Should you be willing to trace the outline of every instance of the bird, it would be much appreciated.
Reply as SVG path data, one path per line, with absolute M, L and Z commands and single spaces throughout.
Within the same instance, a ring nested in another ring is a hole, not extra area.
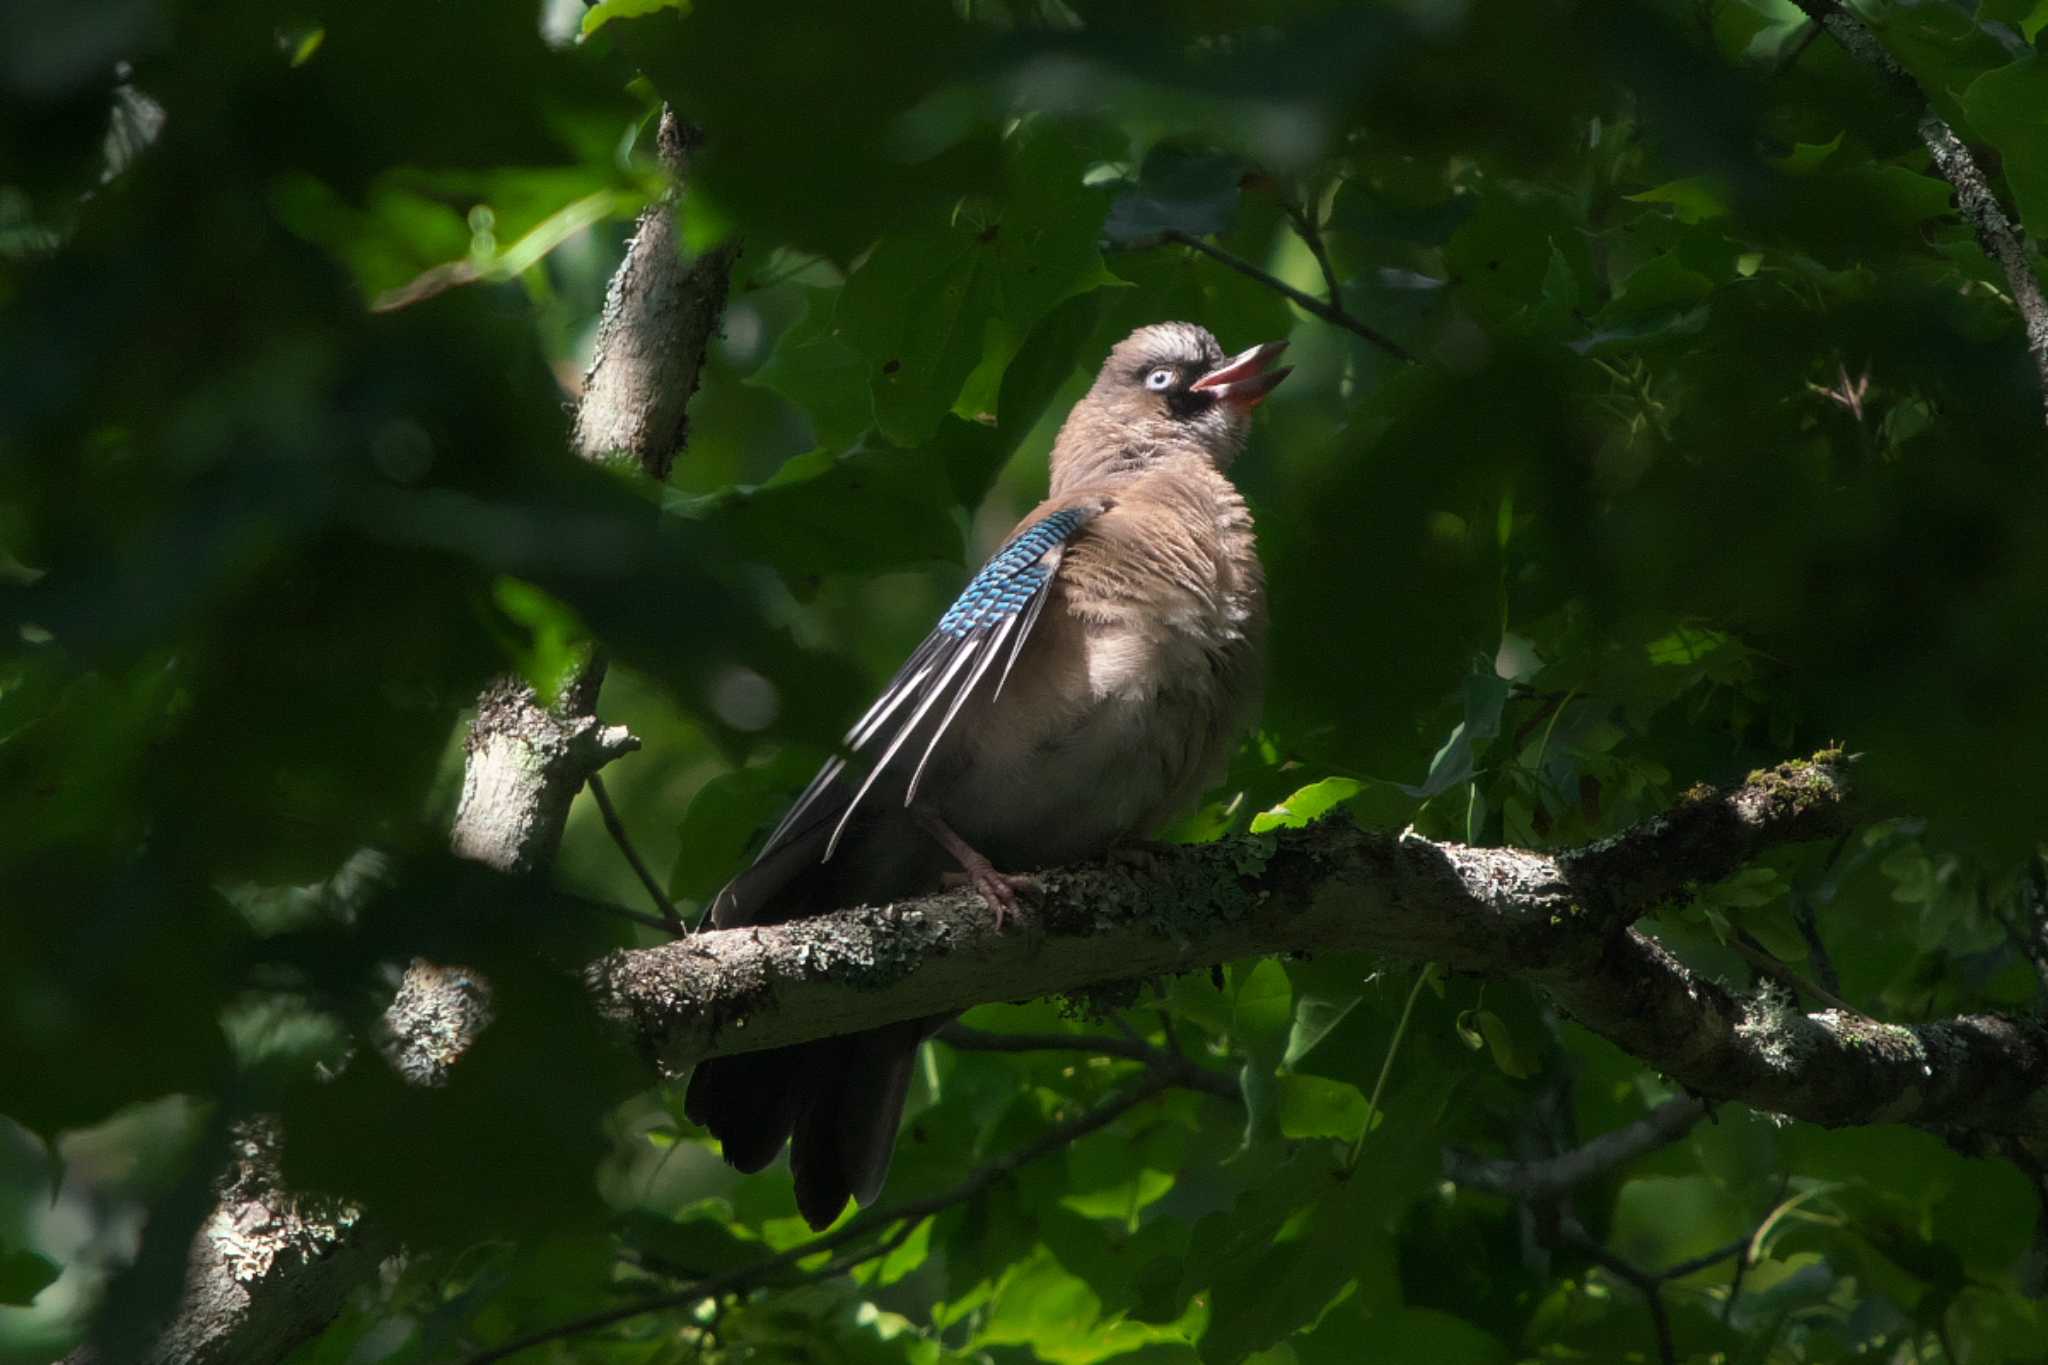
M 1287 342 L 1268 342 L 1229 356 L 1206 328 L 1173 321 L 1141 327 L 1111 349 L 1091 387 L 1067 415 L 1051 450 L 1048 494 L 977 572 L 767 837 L 754 861 L 715 896 L 707 918 L 717 928 L 779 923 L 861 904 L 885 904 L 965 883 L 980 894 L 1002 929 L 1035 871 L 1097 857 L 1151 837 L 1221 777 L 1230 753 L 1254 719 L 1262 690 L 1265 591 L 1250 509 L 1227 473 L 1245 446 L 1252 412 L 1291 371 L 1274 363 Z M 918 1047 L 948 1019 L 939 1015 L 836 1038 L 710 1059 L 698 1065 L 686 1091 L 685 1115 L 719 1139 L 724 1159 L 743 1173 L 766 1168 L 788 1143 L 798 1209 L 815 1230 L 831 1225 L 851 1198 L 870 1205 L 885 1183 Z

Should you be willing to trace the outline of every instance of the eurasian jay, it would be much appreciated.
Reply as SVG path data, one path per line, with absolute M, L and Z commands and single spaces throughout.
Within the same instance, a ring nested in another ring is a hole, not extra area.
M 1290 371 L 1272 364 L 1286 343 L 1271 342 L 1228 357 L 1208 330 L 1184 322 L 1145 326 L 1117 345 L 1062 427 L 1051 454 L 1050 493 L 983 566 L 775 828 L 756 859 L 714 898 L 709 920 L 719 928 L 770 923 L 925 895 L 963 873 L 1001 922 L 1016 909 L 1025 871 L 1085 860 L 1157 831 L 1215 782 L 1259 704 L 1266 602 L 1250 512 L 1226 473 L 1245 443 L 1251 412 Z M 849 1196 L 869 1204 L 884 1185 L 919 1043 L 946 1021 L 940 1018 L 702 1063 L 690 1080 L 685 1113 L 721 1139 L 725 1160 L 746 1173 L 766 1167 L 789 1142 L 798 1207 L 814 1229 L 834 1222 Z

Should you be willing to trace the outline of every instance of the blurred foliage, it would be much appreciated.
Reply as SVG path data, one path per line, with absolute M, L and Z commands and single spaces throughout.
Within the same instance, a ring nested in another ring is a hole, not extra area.
M 1743 935 L 1888 1019 L 2039 1005 L 2042 981 L 2017 944 L 2044 893 L 2035 777 L 2048 763 L 2042 402 L 2005 284 L 1932 176 L 1908 109 L 1782 0 L 1400 2 L 630 0 L 517 7 L 358 3 L 317 14 L 215 0 L 81 0 L 0 13 L 0 980 L 0 1362 L 49 1360 L 98 1325 L 129 1344 L 168 1304 L 231 1117 L 281 1112 L 295 1182 L 365 1199 L 411 1250 L 295 1362 L 441 1361 L 800 1241 L 786 1177 L 737 1178 L 589 1020 L 568 968 L 642 931 L 578 907 L 642 894 L 581 801 L 550 888 L 514 888 L 443 856 L 467 706 L 497 671 L 547 672 L 593 639 L 615 660 L 603 710 L 647 741 L 609 780 L 636 842 L 680 897 L 701 903 L 1010 522 L 1039 498 L 1050 435 L 1110 343 L 1145 321 L 1195 319 L 1233 348 L 1286 335 L 1296 364 L 1241 463 L 1274 593 L 1265 723 L 1179 838 L 1329 818 L 1542 849 L 1600 837 L 1658 810 L 1681 789 L 1843 740 L 1885 821 L 1831 848 L 1788 850 L 1657 918 L 1654 930 L 1699 970 L 1744 983 Z M 1332 959 L 1241 964 L 1159 985 L 1126 1022 L 1239 1082 L 1246 1107 L 1175 1091 L 985 1189 L 850 1276 L 785 1279 L 735 1305 L 640 1318 L 534 1354 L 572 1361 L 1356 1362 L 1655 1359 L 1645 1304 L 1622 1279 L 1438 1173 L 1443 1144 L 1527 1157 L 1639 1118 L 1666 1087 L 1523 988 Z M 1749 1235 L 1758 1259 L 1738 1281 L 1725 1261 L 1664 1286 L 1679 1359 L 2036 1361 L 2045 1339 L 2038 1178 L 1907 1129 L 1825 1132 L 1728 1107 L 1685 1138 L 1578 1192 L 1577 1213 L 1613 1253 L 1651 1272 Z M 685 200 L 687 242 L 745 248 L 673 487 L 659 490 L 568 458 L 565 416 L 631 216 L 665 189 L 651 146 L 662 100 L 708 130 Z M 2033 235 L 2048 233 L 2048 4 L 1868 0 L 1858 8 L 1986 162 Z M 929 1196 L 1122 1090 L 1131 1065 L 1078 1054 L 932 1049 L 886 1197 Z M 441 1092 L 409 1093 L 366 1047 L 397 966 L 415 952 L 465 964 L 497 988 L 500 1020 Z M 1422 357 L 1411 367 L 1160 234 L 1189 231 L 1313 294 L 1327 287 L 1301 222 L 1317 227 L 1344 307 Z M 977 1011 L 985 1028 L 1085 1030 L 1042 1003 Z

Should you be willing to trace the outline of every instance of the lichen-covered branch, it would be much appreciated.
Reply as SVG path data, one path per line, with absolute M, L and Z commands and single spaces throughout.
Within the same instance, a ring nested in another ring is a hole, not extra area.
M 525 874 L 550 866 L 558 848 L 571 803 L 589 777 L 610 760 L 638 747 L 638 740 L 622 727 L 605 727 L 594 718 L 595 697 L 603 675 L 602 663 L 586 664 L 553 705 L 543 705 L 531 687 L 518 679 L 502 678 L 485 689 L 466 740 L 463 785 L 451 831 L 451 847 L 460 856 L 503 871 Z
M 773 926 L 703 933 L 683 942 L 609 955 L 588 973 L 600 1001 L 667 1070 L 679 1071 L 705 1056 L 774 1047 L 1018 997 L 1071 992 L 1273 952 L 1363 951 L 1533 982 L 1574 1018 L 1708 1099 L 1727 1099 L 1821 1123 L 1914 1122 L 1963 1125 L 1994 1132 L 2048 1135 L 2048 1025 L 1987 1015 L 1895 1026 L 1833 1011 L 1803 1015 L 1775 992 L 1743 999 L 1690 971 L 1628 922 L 1690 884 L 1717 881 L 1772 845 L 1837 833 L 1849 819 L 1839 754 L 1760 773 L 1730 792 L 1691 791 L 1671 812 L 1604 844 L 1558 856 L 1366 833 L 1337 822 L 1186 850 L 1146 878 L 1109 866 L 1051 871 L 1023 927 L 1000 933 L 978 898 L 964 891 Z
M 216 1185 L 216 1202 L 194 1238 L 184 1288 L 173 1318 L 141 1358 L 143 1365 L 225 1365 L 229 1362 L 281 1360 L 296 1344 L 319 1330 L 338 1312 L 348 1292 L 373 1275 L 389 1247 L 374 1229 L 361 1223 L 358 1210 L 341 1200 L 304 1198 L 283 1188 L 277 1177 L 276 1126 L 261 1117 L 233 1125 L 227 1169 Z M 89 1344 L 66 1356 L 66 1365 L 114 1365 L 109 1355 Z
M 586 374 L 575 421 L 574 446 L 585 459 L 630 458 L 657 481 L 665 481 L 675 454 L 686 443 L 687 403 L 696 390 L 707 345 L 722 318 L 737 248 L 724 244 L 687 263 L 682 255 L 680 198 L 673 192 L 641 214 L 624 259 L 610 281 L 592 362 Z M 662 160 L 680 184 L 690 152 L 701 143 L 702 134 L 664 109 L 657 132 Z
M 1915 77 L 1898 62 L 1864 23 L 1836 0 L 1794 0 L 1797 5 L 1852 56 L 1877 72 L 1901 101 L 1918 111 L 1917 129 L 1939 175 L 1954 188 L 1958 210 L 1973 229 L 1984 252 L 2002 271 L 2023 324 L 2027 346 L 2041 382 L 2044 415 L 2048 415 L 2048 296 L 2029 259 L 2025 235 L 2001 205 L 1984 170 L 1946 121 L 1936 112 Z

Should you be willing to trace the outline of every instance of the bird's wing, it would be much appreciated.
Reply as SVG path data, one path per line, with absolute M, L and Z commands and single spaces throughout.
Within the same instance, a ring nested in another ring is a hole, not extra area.
M 822 857 L 830 859 L 855 810 L 882 774 L 900 757 L 927 717 L 937 710 L 940 716 L 924 741 L 907 785 L 905 803 L 912 801 L 928 761 L 962 706 L 999 658 L 1004 662 L 996 685 L 998 694 L 1043 609 L 1064 545 L 1109 504 L 1095 497 L 1039 509 L 982 567 L 876 700 L 844 737 L 845 752 L 828 762 L 799 797 L 765 844 L 757 862 L 773 856 L 818 816 L 822 800 L 856 759 L 868 759 L 865 777 L 838 813 Z

